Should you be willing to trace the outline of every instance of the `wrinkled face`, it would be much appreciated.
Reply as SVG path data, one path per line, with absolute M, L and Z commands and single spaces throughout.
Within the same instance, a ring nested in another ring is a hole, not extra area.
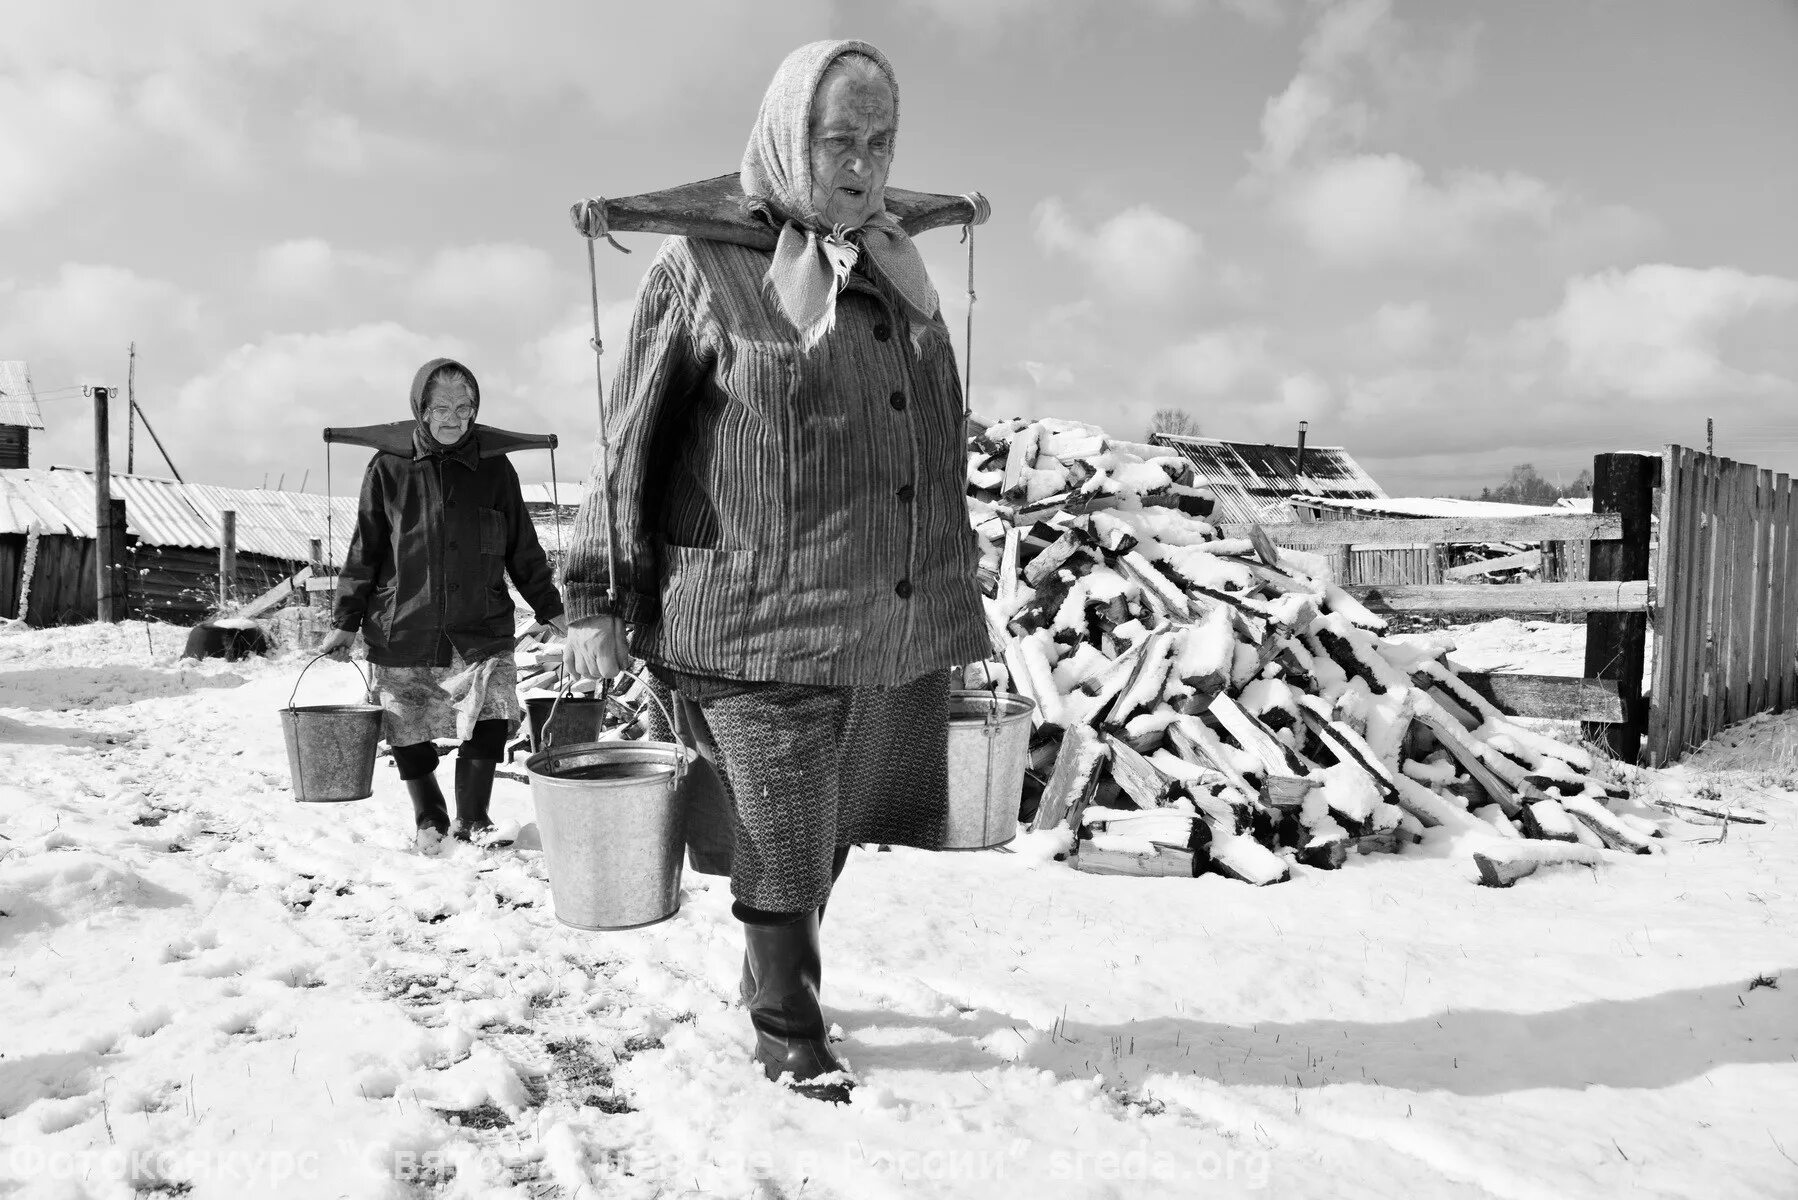
M 467 384 L 460 379 L 433 379 L 428 387 L 425 411 L 427 429 L 435 440 L 444 445 L 452 445 L 460 440 L 467 432 L 475 414 L 475 399 Z
M 883 75 L 850 68 L 830 71 L 814 98 L 811 124 L 810 157 L 813 185 L 812 200 L 827 224 L 857 228 L 884 208 L 884 193 L 893 150 L 896 116 L 892 92 Z

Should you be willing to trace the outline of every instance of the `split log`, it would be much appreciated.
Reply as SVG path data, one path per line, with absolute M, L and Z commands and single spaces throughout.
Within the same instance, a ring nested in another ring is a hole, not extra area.
M 1290 869 L 1284 860 L 1246 834 L 1221 834 L 1215 830 L 1209 847 L 1210 865 L 1217 872 L 1233 879 L 1259 886 L 1285 881 L 1290 875 Z
M 1024 497 L 1029 470 L 1033 469 L 1038 450 L 1041 427 L 1033 423 L 1013 435 L 1009 445 L 1001 492 L 1008 499 L 1020 499 Z
M 1477 743 L 1471 740 L 1466 730 L 1427 694 L 1420 694 L 1416 719 L 1425 724 L 1438 740 L 1508 816 L 1520 812 L 1520 803 L 1513 789 L 1513 782 L 1505 779 L 1486 762 Z M 1524 773 L 1515 767 L 1515 783 L 1520 783 Z
M 1037 554 L 1023 570 L 1023 581 L 1033 587 L 1038 587 L 1084 547 L 1085 540 L 1081 534 L 1071 529 L 1062 533 L 1058 539 L 1048 547 Z
M 1158 628 L 1143 642 L 1137 658 L 1135 669 L 1108 711 L 1105 722 L 1115 727 L 1124 725 L 1137 710 L 1153 705 L 1160 699 L 1170 665 L 1170 655 L 1178 646 L 1172 631 Z
M 1247 802 L 1254 804 L 1258 789 L 1251 786 L 1234 764 L 1220 740 L 1197 716 L 1186 716 L 1168 726 L 1166 734 L 1179 756 L 1201 768 L 1213 770 L 1224 776 Z
M 1154 604 L 1166 614 L 1182 621 L 1191 619 L 1192 611 L 1188 597 L 1139 552 L 1131 551 L 1119 556 L 1119 566 L 1125 577 L 1137 584 Z
M 1523 806 L 1522 819 L 1525 833 L 1535 839 L 1569 842 L 1578 842 L 1573 820 L 1557 800 L 1544 798 L 1532 801 Z
M 1650 854 L 1656 849 L 1651 839 L 1626 825 L 1608 810 L 1595 802 L 1583 797 L 1568 797 L 1561 802 L 1564 809 L 1587 826 L 1609 848 L 1636 854 Z
M 1020 580 L 1018 563 L 1024 534 L 1022 529 L 1015 526 L 1007 530 L 1001 557 L 996 598 L 1002 620 L 1009 620 L 1019 606 L 1018 593 Z
M 1036 830 L 1052 829 L 1068 823 L 1077 829 L 1080 816 L 1097 786 L 1099 771 L 1107 756 L 1107 747 L 1091 729 L 1077 724 L 1066 731 L 1049 781 L 1045 788 L 1032 828 Z
M 1424 785 L 1406 776 L 1400 775 L 1396 779 L 1399 806 L 1428 828 L 1440 827 L 1453 834 L 1476 833 L 1490 836 L 1491 826 L 1440 796 Z
M 1208 710 L 1241 746 L 1261 761 L 1265 773 L 1284 775 L 1306 775 L 1306 764 L 1264 725 L 1245 711 L 1225 693 L 1219 693 L 1212 701 Z
M 1479 882 L 1484 886 L 1505 888 L 1545 866 L 1561 864 L 1600 866 L 1605 862 L 1601 852 L 1582 846 L 1551 842 L 1514 843 L 1486 848 L 1474 853 L 1473 860 L 1479 872 Z
M 1090 874 L 1141 877 L 1191 877 L 1195 875 L 1195 856 L 1191 851 L 1166 847 L 1156 847 L 1149 854 L 1097 848 L 1089 840 L 1078 844 L 1071 861 L 1075 869 Z
M 1141 809 L 1159 808 L 1168 798 L 1171 782 L 1151 763 L 1126 742 L 1110 734 L 1105 734 L 1104 739 L 1110 754 L 1110 775 L 1119 786 Z

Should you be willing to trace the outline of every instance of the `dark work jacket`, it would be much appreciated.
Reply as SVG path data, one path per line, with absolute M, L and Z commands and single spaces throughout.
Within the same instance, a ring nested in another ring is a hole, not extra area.
M 402 454 L 378 452 L 368 466 L 362 486 L 357 526 L 340 576 L 335 618 L 337 629 L 362 632 L 371 663 L 387 666 L 449 666 L 452 647 L 470 662 L 513 651 L 515 630 L 514 605 L 505 583 L 508 575 L 541 623 L 563 614 L 563 606 L 551 570 L 526 513 L 516 472 L 505 455 L 479 456 L 479 432 L 450 452 Z

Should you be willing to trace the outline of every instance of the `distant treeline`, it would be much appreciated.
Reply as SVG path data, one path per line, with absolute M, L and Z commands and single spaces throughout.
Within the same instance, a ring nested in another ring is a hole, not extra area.
M 1496 487 L 1483 488 L 1477 496 L 1467 495 L 1465 499 L 1539 506 L 1550 506 L 1563 497 L 1585 498 L 1591 496 L 1592 476 L 1589 468 L 1583 470 L 1570 481 L 1563 483 L 1543 478 L 1532 464 L 1524 463 L 1513 467 L 1505 481 Z

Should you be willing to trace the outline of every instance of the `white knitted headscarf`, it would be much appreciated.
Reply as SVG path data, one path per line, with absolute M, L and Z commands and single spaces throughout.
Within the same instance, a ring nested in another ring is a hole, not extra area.
M 857 40 L 828 40 L 806 44 L 786 56 L 766 91 L 741 164 L 741 187 L 752 204 L 764 204 L 785 222 L 765 281 L 785 316 L 801 331 L 803 346 L 813 348 L 834 325 L 836 298 L 857 258 L 857 247 L 845 236 L 854 231 L 880 274 L 906 304 L 915 320 L 930 320 L 938 310 L 938 296 L 919 253 L 896 219 L 882 210 L 855 231 L 828 228 L 814 204 L 810 149 L 812 105 L 819 86 L 830 67 L 843 54 L 858 53 L 876 62 L 891 88 L 897 125 L 899 90 L 891 64 L 877 48 Z

